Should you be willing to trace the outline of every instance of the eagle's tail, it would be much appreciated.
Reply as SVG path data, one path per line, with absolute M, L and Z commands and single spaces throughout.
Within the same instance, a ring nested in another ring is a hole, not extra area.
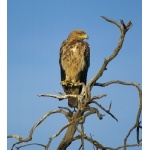
M 68 98 L 68 105 L 71 107 L 77 107 L 78 103 L 78 102 L 77 98 Z
M 66 94 L 79 95 L 81 91 L 82 87 L 81 89 L 81 86 L 77 86 L 69 87 L 71 86 L 67 87 L 69 86 L 63 86 L 64 90 Z M 68 99 L 68 105 L 71 107 L 77 107 L 78 103 L 78 99 L 77 98 L 73 98 L 71 97 L 69 98 Z

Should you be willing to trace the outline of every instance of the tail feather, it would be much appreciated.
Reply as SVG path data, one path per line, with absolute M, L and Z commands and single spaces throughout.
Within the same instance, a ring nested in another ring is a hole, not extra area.
M 68 105 L 71 107 L 77 107 L 78 103 L 78 102 L 77 98 L 68 98 Z
M 63 86 L 64 90 L 66 94 L 79 95 L 81 91 L 81 86 L 72 86 L 74 87 L 67 86 Z M 68 98 L 68 105 L 71 107 L 77 107 L 78 103 L 78 99 L 76 98 L 70 98 L 72 97 Z

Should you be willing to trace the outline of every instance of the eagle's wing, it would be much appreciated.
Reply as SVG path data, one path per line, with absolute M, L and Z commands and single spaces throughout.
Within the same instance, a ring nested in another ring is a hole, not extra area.
M 80 82 L 84 82 L 82 83 L 86 84 L 87 76 L 88 69 L 90 65 L 90 49 L 88 43 L 84 42 L 85 46 L 84 45 L 85 49 L 84 47 L 84 54 L 83 52 L 85 65 L 83 69 L 82 71 L 81 69 L 80 76 Z
M 60 71 L 61 75 L 61 81 L 64 81 L 66 76 L 65 70 L 64 70 L 62 62 L 62 59 L 64 59 L 63 56 L 67 54 L 65 54 L 67 50 L 66 43 L 67 45 L 67 41 L 64 41 L 61 46 L 60 50 L 60 54 L 59 61 L 60 69 L 61 73 Z

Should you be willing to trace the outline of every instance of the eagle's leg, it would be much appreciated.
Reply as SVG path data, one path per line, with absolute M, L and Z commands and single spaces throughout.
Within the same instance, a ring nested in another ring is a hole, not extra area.
M 71 86 L 69 87 L 77 86 L 81 86 L 83 84 L 79 82 L 80 81 L 76 82 L 74 80 L 70 81 L 66 80 L 62 80 L 64 81 L 61 81 L 61 84 L 65 86 Z
M 66 76 L 65 80 L 61 81 L 61 84 L 65 86 L 67 86 L 71 84 L 71 82 L 70 78 L 66 75 Z
M 71 86 L 69 87 L 77 86 L 81 86 L 83 84 L 79 81 L 77 81 L 73 79 L 70 79 L 66 74 L 66 76 L 65 80 L 61 81 L 61 84 L 65 86 Z
M 74 82 L 73 85 L 74 86 L 81 86 L 82 84 L 79 80 L 78 82 Z
M 61 80 L 61 84 L 65 86 L 67 86 L 69 84 L 65 81 L 67 80 L 63 80 L 62 82 Z
M 73 79 L 66 75 L 66 77 L 64 81 L 63 80 L 63 84 L 64 84 L 71 87 L 76 86 L 78 86 L 80 83 L 80 81 L 78 81 L 75 79 Z

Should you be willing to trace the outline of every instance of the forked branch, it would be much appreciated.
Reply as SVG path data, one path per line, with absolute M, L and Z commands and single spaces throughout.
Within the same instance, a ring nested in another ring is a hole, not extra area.
M 47 117 L 55 113 L 61 113 L 65 115 L 67 119 L 68 117 L 68 113 L 61 109 L 59 109 L 57 110 L 51 111 L 42 116 L 42 118 L 36 123 L 34 125 L 31 129 L 29 133 L 29 136 L 26 138 L 24 138 L 18 135 L 8 135 L 7 138 L 14 138 L 18 139 L 18 142 L 14 143 L 11 149 L 13 150 L 13 147 L 17 144 L 23 143 L 24 142 L 28 142 L 32 140 L 32 137 L 35 130 Z
M 139 97 L 139 106 L 136 117 L 135 122 L 134 124 L 128 132 L 124 140 L 124 150 L 126 150 L 127 145 L 127 141 L 129 136 L 134 129 L 138 129 L 136 130 L 137 132 L 137 144 L 139 144 L 141 140 L 139 137 L 139 129 L 143 128 L 140 126 L 141 121 L 140 123 L 140 119 L 142 108 L 142 91 L 139 84 L 138 84 L 134 82 L 126 82 L 118 80 L 112 80 L 114 81 L 110 81 L 105 83 L 95 83 L 94 86 L 98 86 L 103 87 L 108 86 L 112 84 L 118 84 L 132 86 L 136 87 L 137 91 L 138 89 Z
M 111 55 L 107 58 L 105 59 L 101 68 L 95 76 L 89 81 L 87 85 L 88 91 L 89 93 L 91 90 L 91 89 L 99 78 L 103 75 L 103 73 L 106 69 L 109 62 L 117 56 L 119 52 L 122 47 L 124 40 L 126 32 L 130 29 L 132 25 L 131 21 L 130 21 L 125 25 L 124 21 L 122 20 L 121 20 L 120 24 L 115 21 L 110 19 L 103 16 L 102 17 L 102 18 L 109 22 L 114 24 L 115 25 L 119 28 L 121 33 L 120 34 L 119 42 L 118 43 L 115 49 Z

